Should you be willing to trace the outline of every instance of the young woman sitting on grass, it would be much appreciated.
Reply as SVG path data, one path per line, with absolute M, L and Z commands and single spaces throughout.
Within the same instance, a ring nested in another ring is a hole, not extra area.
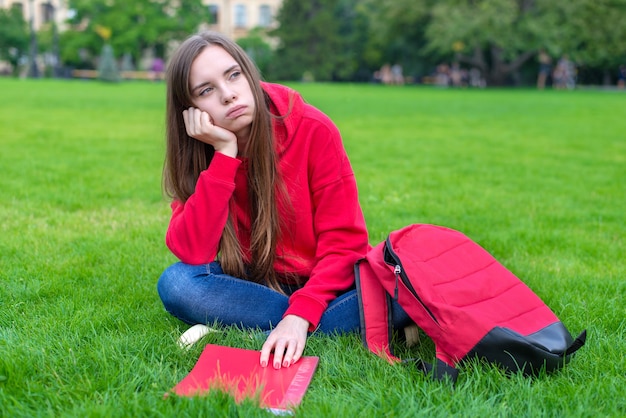
M 265 367 L 274 352 L 273 367 L 288 367 L 302 356 L 308 333 L 316 330 L 327 333 L 359 330 L 359 318 L 352 265 L 369 250 L 367 230 L 358 200 L 356 181 L 338 130 L 331 120 L 319 110 L 306 103 L 297 92 L 284 86 L 262 82 L 254 63 L 236 43 L 216 33 L 204 32 L 187 39 L 172 56 L 167 72 L 167 145 L 163 187 L 172 199 L 172 214 L 166 236 L 167 247 L 182 261 L 167 268 L 158 282 L 158 292 L 168 312 L 189 324 L 219 323 L 266 330 L 271 330 L 261 350 L 261 365 Z M 394 316 L 401 322 L 407 318 L 401 311 Z

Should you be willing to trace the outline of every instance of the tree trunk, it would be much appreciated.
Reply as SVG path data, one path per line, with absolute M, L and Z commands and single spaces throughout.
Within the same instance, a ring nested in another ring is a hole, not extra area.
M 491 55 L 491 67 L 487 79 L 488 85 L 500 86 L 505 85 L 510 76 L 514 73 L 530 58 L 535 55 L 536 51 L 527 51 L 520 54 L 508 63 L 503 60 L 502 53 L 502 49 L 496 45 L 492 45 L 490 49 Z
M 487 64 L 484 58 L 483 52 L 479 46 L 474 47 L 473 56 L 464 55 L 460 54 L 456 54 L 456 58 L 459 63 L 464 63 L 469 65 L 474 68 L 478 69 L 482 75 L 486 74 L 488 70 Z
M 502 49 L 493 43 L 489 50 L 491 58 L 491 64 L 487 63 L 484 57 L 484 51 L 478 46 L 474 48 L 473 55 L 467 55 L 457 54 L 456 59 L 460 62 L 475 68 L 479 69 L 489 86 L 500 86 L 505 85 L 510 75 L 516 71 L 529 59 L 536 54 L 536 51 L 527 51 L 520 54 L 508 63 L 503 60 L 502 53 Z

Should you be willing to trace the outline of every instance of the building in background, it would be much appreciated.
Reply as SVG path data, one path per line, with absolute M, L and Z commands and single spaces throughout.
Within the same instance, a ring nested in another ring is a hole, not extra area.
M 217 31 L 235 39 L 245 36 L 254 28 L 262 28 L 271 29 L 277 26 L 276 16 L 282 4 L 283 0 L 204 0 L 204 4 L 208 7 L 210 19 L 201 29 L 208 29 Z
M 65 21 L 69 17 L 66 0 L 24 0 L 20 1 L 10 0 L 0 0 L 0 8 L 19 10 L 27 23 L 30 36 L 30 44 L 26 64 L 26 56 L 20 56 L 19 60 L 24 64 L 9 64 L 4 62 L 0 63 L 3 68 L 2 72 L 13 73 L 17 68 L 22 67 L 19 71 L 21 76 L 28 76 L 36 78 L 42 75 L 45 68 L 49 69 L 54 76 L 60 76 L 59 41 L 58 33 L 66 28 Z M 40 55 L 36 32 L 45 28 L 52 29 L 53 43 L 52 50 Z
M 277 26 L 276 16 L 284 0 L 202 0 L 208 9 L 207 15 L 212 19 L 199 29 L 209 29 L 217 31 L 235 39 L 245 36 L 253 29 L 258 27 L 270 29 Z M 66 28 L 65 21 L 70 18 L 72 11 L 68 8 L 68 0 L 0 0 L 0 8 L 18 7 L 22 12 L 25 20 L 30 23 L 31 17 L 34 30 L 39 31 L 45 24 L 55 21 L 60 31 Z
M 59 33 L 69 28 L 67 21 L 76 14 L 70 7 L 69 0 L 0 0 L 0 7 L 5 9 L 14 8 L 19 9 L 28 25 L 31 36 L 30 47 L 27 55 L 20 65 L 20 74 L 24 76 L 39 77 L 47 71 L 58 76 L 63 68 L 60 57 Z M 277 15 L 284 0 L 201 0 L 206 8 L 206 21 L 200 25 L 199 30 L 212 30 L 222 33 L 235 40 L 246 36 L 253 30 L 258 28 L 268 30 L 278 27 Z M 41 29 L 53 29 L 53 46 L 51 51 L 42 51 L 38 46 L 37 32 Z M 152 64 L 157 58 L 153 47 L 148 47 L 142 53 L 142 57 L 136 65 L 137 69 L 145 70 L 152 68 Z M 11 66 L 7 67 L 8 63 L 0 62 L 1 71 L 4 67 L 6 73 Z M 178 41 L 172 40 L 170 47 L 175 47 Z M 142 0 L 148 2 L 154 0 Z M 272 39 L 266 39 L 271 43 Z
M 32 23 L 34 30 L 39 31 L 43 26 L 52 22 L 56 22 L 57 26 L 61 31 L 66 27 L 65 20 L 70 17 L 66 0 L 0 0 L 0 8 L 8 8 L 15 7 L 21 10 L 26 22 Z

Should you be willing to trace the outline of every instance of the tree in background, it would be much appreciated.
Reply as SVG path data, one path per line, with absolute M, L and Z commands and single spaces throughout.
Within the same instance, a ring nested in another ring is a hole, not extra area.
M 558 53 L 567 53 L 582 70 L 590 74 L 587 81 L 595 83 L 612 84 L 616 75 L 618 67 L 626 62 L 626 26 L 624 22 L 626 18 L 626 0 L 576 0 L 561 6 L 567 6 L 567 14 L 561 12 L 559 16 L 561 30 L 551 34 L 548 44 L 554 46 Z M 596 78 L 590 73 L 596 73 Z
M 112 32 L 109 28 L 98 26 L 95 28 L 98 35 L 103 39 L 104 43 L 98 64 L 98 79 L 109 82 L 116 82 L 120 81 L 120 76 L 113 49 L 109 42 Z
M 277 16 L 280 26 L 272 32 L 272 36 L 276 36 L 279 40 L 272 71 L 273 77 L 279 79 L 302 79 L 306 73 L 311 73 L 318 80 L 331 80 L 333 71 L 333 55 L 338 48 L 338 25 L 334 18 L 333 13 L 337 0 L 313 0 L 309 1 L 285 0 Z
M 285 0 L 277 17 L 281 25 L 270 34 L 279 39 L 272 68 L 272 77 L 278 79 L 314 79 L 320 81 L 332 81 L 351 80 L 367 66 L 364 49 L 367 44 L 364 39 L 367 35 L 367 27 L 365 19 L 357 7 L 361 0 L 313 0 L 309 1 Z
M 338 28 L 339 38 L 342 44 L 339 50 L 335 51 L 336 67 L 333 79 L 341 81 L 371 81 L 373 71 L 377 69 L 377 62 L 371 58 L 377 55 L 372 49 L 372 37 L 369 29 L 370 21 L 366 9 L 360 0 L 339 0 L 336 11 L 335 16 L 339 23 Z
M 522 65 L 532 58 L 543 43 L 544 32 L 550 29 L 549 19 L 545 15 L 545 0 L 478 0 L 474 1 L 456 0 L 437 1 L 430 11 L 431 15 L 426 29 L 427 49 L 442 53 L 454 53 L 454 59 L 480 71 L 490 85 L 502 85 L 510 81 L 512 75 L 518 71 Z
M 270 71 L 271 64 L 273 59 L 273 52 L 271 46 L 265 40 L 265 35 L 264 30 L 258 29 L 253 30 L 245 37 L 237 39 L 237 43 L 242 47 L 255 63 L 263 77 L 267 77 Z
M 579 65 L 617 68 L 617 61 L 623 60 L 626 53 L 626 26 L 622 23 L 626 17 L 626 0 L 570 0 L 561 2 L 550 0 L 362 0 L 374 4 L 380 20 L 371 29 L 381 35 L 380 45 L 386 49 L 386 60 L 394 56 L 393 49 L 404 50 L 404 60 L 415 66 L 420 59 L 434 67 L 437 59 L 448 62 L 455 61 L 480 71 L 490 85 L 499 85 L 514 82 L 520 69 L 525 65 L 537 66 L 533 59 L 540 48 L 546 49 L 555 60 L 566 53 Z
M 534 83 L 538 67 L 536 55 L 540 48 L 548 52 L 554 62 L 567 53 L 587 82 L 613 82 L 618 66 L 626 62 L 626 0 L 309 0 L 285 0 L 277 17 L 280 27 L 270 32 L 279 45 L 273 50 L 262 31 L 254 31 L 238 41 L 252 56 L 266 78 L 278 80 L 371 81 L 373 73 L 384 65 L 401 64 L 405 74 L 418 80 L 434 71 L 438 64 L 457 62 L 466 69 L 477 69 L 490 85 L 518 84 L 523 76 Z M 80 69 L 94 69 L 104 43 L 95 30 L 98 26 L 110 28 L 113 34 L 109 42 L 118 58 L 125 56 L 125 67 L 146 70 L 152 63 L 142 61 L 146 51 L 151 51 L 155 57 L 165 58 L 171 43 L 185 38 L 211 19 L 211 13 L 201 0 L 68 0 L 68 7 L 76 13 L 69 21 L 70 29 L 59 35 L 61 61 L 67 66 Z M 0 58 L 11 62 L 15 68 L 28 49 L 28 27 L 18 9 L 0 9 Z M 49 27 L 38 34 L 43 52 L 47 53 L 57 41 Z
M 210 19 L 207 7 L 202 4 L 202 0 L 165 0 L 157 1 L 135 0 L 69 0 L 69 8 L 75 11 L 75 15 L 69 20 L 73 28 L 62 35 L 62 57 L 77 63 L 83 63 L 86 57 L 96 57 L 102 47 L 102 42 L 95 30 L 97 26 L 110 28 L 113 34 L 109 44 L 119 55 L 130 54 L 138 68 L 143 52 L 151 47 L 162 58 L 167 46 L 171 41 L 184 39 L 191 33 L 196 31 L 200 23 Z
M 10 63 L 14 75 L 16 75 L 18 70 L 18 66 L 21 58 L 27 54 L 29 46 L 29 32 L 27 23 L 24 18 L 20 9 L 13 7 L 5 9 L 0 9 L 0 60 L 4 60 Z
M 401 64 L 406 74 L 418 80 L 423 76 L 429 74 L 437 62 L 450 56 L 449 52 L 434 52 L 426 49 L 425 30 L 430 18 L 430 10 L 437 0 L 361 0 L 361 7 L 368 16 L 369 26 L 369 45 L 367 49 L 371 66 L 377 69 L 386 64 Z

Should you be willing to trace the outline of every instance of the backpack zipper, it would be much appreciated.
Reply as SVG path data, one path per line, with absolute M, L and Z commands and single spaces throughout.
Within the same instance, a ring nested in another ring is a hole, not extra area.
M 401 266 L 399 265 L 395 265 L 394 269 L 395 281 L 394 296 L 394 300 L 398 301 L 398 290 L 399 292 L 398 285 L 398 279 L 402 270 Z
M 391 248 L 391 244 L 388 237 L 385 247 L 385 253 L 393 260 L 389 260 L 385 256 L 385 262 L 389 265 L 394 267 L 395 282 L 394 295 L 394 300 L 398 301 L 398 294 L 399 290 L 398 285 L 399 278 L 405 286 L 420 304 L 435 323 L 440 324 L 432 312 L 423 302 L 415 290 L 406 273 L 398 256 L 393 251 Z

